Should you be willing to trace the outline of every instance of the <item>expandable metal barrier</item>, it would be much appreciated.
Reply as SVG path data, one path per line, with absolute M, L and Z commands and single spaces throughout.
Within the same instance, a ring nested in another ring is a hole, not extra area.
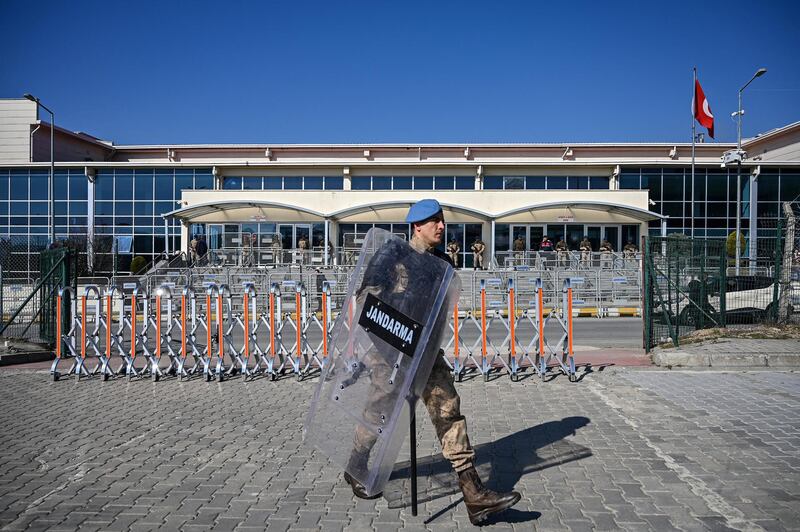
M 274 380 L 287 372 L 295 375 L 298 381 L 323 368 L 330 358 L 329 345 L 334 316 L 334 303 L 329 282 L 322 283 L 320 312 L 310 312 L 306 286 L 296 282 L 292 296 L 294 311 L 284 312 L 285 298 L 278 283 L 272 283 L 263 309 L 253 283 L 243 283 L 240 307 L 235 307 L 233 294 L 227 285 L 207 281 L 205 295 L 198 295 L 190 285 L 181 290 L 177 309 L 172 287 L 167 282 L 157 289 L 153 299 L 142 287 L 136 287 L 128 297 L 113 285 L 102 294 L 98 285 L 87 285 L 81 298 L 68 286 L 57 292 L 57 339 L 54 359 L 50 373 L 54 380 L 60 379 L 59 365 L 71 357 L 72 363 L 65 375 L 85 376 L 100 375 L 103 380 L 115 377 L 163 379 L 170 376 L 180 380 L 195 377 L 220 381 L 239 373 L 246 382 L 260 376 Z M 566 374 L 571 382 L 576 380 L 572 338 L 573 322 L 571 279 L 564 279 L 560 308 L 547 309 L 542 278 L 528 279 L 534 288 L 525 288 L 520 298 L 513 277 L 503 282 L 499 279 L 480 279 L 480 309 L 463 312 L 456 306 L 450 325 L 452 334 L 443 349 L 453 352 L 452 357 L 445 355 L 445 360 L 458 382 L 468 372 L 478 372 L 488 381 L 491 374 L 507 373 L 514 382 L 527 367 L 543 379 L 551 368 Z M 558 342 L 550 344 L 544 328 L 552 321 L 560 327 Z M 66 321 L 62 315 L 65 296 L 70 298 L 70 316 Z M 501 325 L 501 338 L 490 333 L 493 323 Z M 115 371 L 111 366 L 113 356 L 119 357 L 121 364 Z M 89 370 L 87 363 L 88 358 L 96 359 L 96 365 Z M 356 317 L 347 316 L 350 327 Z M 166 356 L 169 362 L 165 368 L 162 359 Z

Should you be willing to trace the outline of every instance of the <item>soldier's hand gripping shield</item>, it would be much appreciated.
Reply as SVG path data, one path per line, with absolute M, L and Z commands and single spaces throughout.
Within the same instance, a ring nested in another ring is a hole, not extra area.
M 443 341 L 449 318 L 460 293 L 460 282 L 449 264 L 430 253 L 416 251 L 407 242 L 382 229 L 372 229 L 367 233 L 356 268 L 350 280 L 346 300 L 332 329 L 330 346 L 331 362 L 324 368 L 304 425 L 304 437 L 365 487 L 369 495 L 379 493 L 390 476 L 408 426 L 408 399 L 419 396 L 423 391 Z

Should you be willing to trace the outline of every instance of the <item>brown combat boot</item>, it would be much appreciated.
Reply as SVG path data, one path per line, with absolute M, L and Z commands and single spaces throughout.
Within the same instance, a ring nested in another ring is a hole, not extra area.
M 471 468 L 459 473 L 459 484 L 461 488 L 470 521 L 473 525 L 477 525 L 484 521 L 492 514 L 508 509 L 519 501 L 522 495 L 515 491 L 507 493 L 497 493 L 484 487 L 475 468 Z
M 356 497 L 369 500 L 376 499 L 382 496 L 382 492 L 370 496 L 367 492 L 365 486 L 353 477 L 348 472 L 344 472 L 344 480 L 351 486 L 353 493 Z M 351 455 L 348 465 L 348 469 L 355 472 L 365 472 L 367 468 L 368 458 L 368 451 L 365 453 L 354 450 Z

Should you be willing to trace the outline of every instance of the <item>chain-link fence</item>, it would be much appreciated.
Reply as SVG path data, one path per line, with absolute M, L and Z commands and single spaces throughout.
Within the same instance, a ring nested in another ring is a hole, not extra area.
M 0 283 L 0 315 L 2 319 L 0 326 L 0 336 L 24 340 L 37 343 L 52 344 L 55 339 L 55 321 L 56 317 L 55 298 L 59 287 L 70 286 L 75 287 L 77 282 L 76 273 L 79 267 L 79 254 L 72 252 L 67 246 L 41 251 L 37 258 L 42 273 L 33 279 L 16 276 L 3 277 Z M 62 319 L 68 320 L 68 311 L 62 313 Z M 69 301 L 65 301 L 65 309 L 69 309 Z

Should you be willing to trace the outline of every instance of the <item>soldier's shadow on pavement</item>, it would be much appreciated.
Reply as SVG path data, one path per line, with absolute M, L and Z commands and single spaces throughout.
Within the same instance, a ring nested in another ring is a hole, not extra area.
M 591 456 L 591 449 L 565 439 L 590 422 L 589 418 L 577 416 L 549 422 L 522 430 L 493 442 L 475 446 L 476 458 L 475 466 L 487 487 L 496 491 L 504 492 L 512 490 L 524 475 Z M 457 475 L 453 472 L 450 462 L 439 454 L 418 459 L 418 499 L 420 503 L 434 501 L 460 492 Z M 390 509 L 410 507 L 410 462 L 406 461 L 396 464 L 383 493 Z M 537 519 L 541 515 L 537 512 L 528 512 L 511 509 L 497 515 L 496 521 L 511 522 L 523 522 Z M 436 512 L 427 522 L 432 521 L 460 504 L 460 499 Z

